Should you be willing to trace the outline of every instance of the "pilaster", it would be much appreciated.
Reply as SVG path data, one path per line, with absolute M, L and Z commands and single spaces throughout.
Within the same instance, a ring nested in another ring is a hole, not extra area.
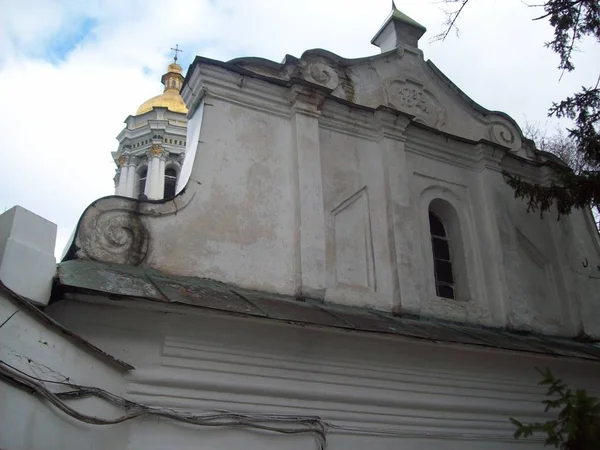
M 291 88 L 290 95 L 292 106 L 293 149 L 295 153 L 297 165 L 292 171 L 297 177 L 296 211 L 297 243 L 297 267 L 296 271 L 297 279 L 296 284 L 298 293 L 304 295 L 322 297 L 326 284 L 325 249 L 325 225 L 319 130 L 320 105 L 324 99 L 325 93 L 303 86 L 295 85 Z
M 387 108 L 380 108 L 375 114 L 375 123 L 378 128 L 378 140 L 381 158 L 384 171 L 384 180 L 388 226 L 388 241 L 390 245 L 390 262 L 394 287 L 393 292 L 393 309 L 397 312 L 419 312 L 419 297 L 416 282 L 418 276 L 414 252 L 415 232 L 414 214 L 410 208 L 410 190 L 409 186 L 410 174 L 406 163 L 405 134 L 410 118 Z
M 485 143 L 479 143 L 476 148 L 479 158 L 479 171 L 476 178 L 478 187 L 473 194 L 478 200 L 478 209 L 476 228 L 481 234 L 480 242 L 485 242 L 485 263 L 483 267 L 484 286 L 487 288 L 483 290 L 491 316 L 493 326 L 505 326 L 507 319 L 508 305 L 505 304 L 508 298 L 507 280 L 504 262 L 500 232 L 494 208 L 496 203 L 492 186 L 497 183 L 504 183 L 502 175 L 501 161 L 505 154 L 503 150 Z

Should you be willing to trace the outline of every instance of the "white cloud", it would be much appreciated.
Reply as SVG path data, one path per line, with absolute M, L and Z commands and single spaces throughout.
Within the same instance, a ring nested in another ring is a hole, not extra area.
M 238 1 L 180 0 L 165 1 L 151 0 L 36 0 L 20 1 L 0 0 L 0 130 L 3 167 L 0 179 L 0 210 L 19 204 L 59 224 L 58 253 L 62 249 L 84 208 L 98 197 L 112 194 L 114 169 L 110 154 L 117 147 L 115 137 L 123 127 L 123 120 L 146 99 L 160 92 L 159 78 L 169 60 L 169 48 L 178 43 L 186 52 L 182 62 L 189 63 L 195 54 L 225 60 L 240 56 L 260 56 L 279 61 L 288 53 L 299 57 L 305 49 L 320 47 L 347 57 L 360 57 L 379 52 L 368 43 L 390 11 L 389 0 L 356 1 L 342 0 L 291 2 L 271 0 Z M 586 52 L 576 56 L 577 70 L 558 83 L 557 56 L 542 45 L 551 38 L 552 30 L 545 22 L 530 22 L 536 13 L 517 0 L 509 1 L 478 0 L 469 4 L 460 20 L 461 38 L 451 35 L 445 42 L 429 44 L 428 39 L 442 29 L 443 16 L 438 0 L 397 2 L 401 9 L 430 30 L 421 40 L 422 49 L 460 88 L 486 108 L 505 111 L 522 123 L 525 117 L 544 124 L 547 106 L 585 85 L 593 83 L 597 75 L 600 50 L 591 42 L 581 48 Z M 75 35 L 83 20 L 90 20 L 93 25 L 89 33 L 61 58 L 52 58 L 47 54 L 57 41 Z

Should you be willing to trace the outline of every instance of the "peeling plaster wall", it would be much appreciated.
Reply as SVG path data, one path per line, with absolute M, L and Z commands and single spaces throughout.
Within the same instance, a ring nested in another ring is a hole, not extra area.
M 558 240 L 558 253 L 562 262 L 567 255 L 570 270 L 566 272 L 569 281 L 565 286 L 565 298 L 572 299 L 569 304 L 571 317 L 579 326 L 579 330 L 596 337 L 600 336 L 600 303 L 599 299 L 600 285 L 600 259 L 597 255 L 600 247 L 600 240 L 595 233 L 595 226 L 591 217 L 576 211 L 569 221 L 561 221 L 555 230 L 557 235 L 564 236 L 564 240 Z
M 17 311 L 0 329 L 0 359 L 5 362 L 33 376 L 47 380 L 74 383 L 98 387 L 119 395 L 124 394 L 125 386 L 122 373 L 110 367 L 95 356 L 81 349 L 56 331 L 41 324 L 0 294 L 0 324 Z M 0 382 L 0 448 L 11 450 L 111 450 L 125 447 L 130 424 L 124 424 L 106 427 L 88 425 L 67 416 L 39 397 L 16 388 L 4 382 Z M 99 417 L 118 417 L 122 411 L 94 398 L 76 400 L 73 405 L 81 412 Z M 49 384 L 53 389 L 60 390 L 59 386 Z
M 326 226 L 327 297 L 330 301 L 389 310 L 393 308 L 395 281 L 390 262 L 390 243 L 387 238 L 387 214 L 384 196 L 385 192 L 382 159 L 377 157 L 378 149 L 377 143 L 364 138 L 349 135 L 337 130 L 320 128 L 320 144 L 322 151 L 323 192 Z
M 294 293 L 294 209 L 289 207 L 293 197 L 292 177 L 293 163 L 290 150 L 291 132 L 289 120 L 228 102 L 212 99 L 206 101 L 204 115 L 196 157 L 189 184 L 196 193 L 193 206 L 186 209 L 184 214 L 172 217 L 164 225 L 158 222 L 152 232 L 155 236 L 168 235 L 159 245 L 152 246 L 146 263 L 166 272 L 183 275 L 190 274 L 240 284 L 257 289 Z
M 509 187 L 497 186 L 496 197 L 498 206 L 497 217 L 506 273 L 508 291 L 507 306 L 509 324 L 520 329 L 543 330 L 550 334 L 577 333 L 578 324 L 571 315 L 571 308 L 575 309 L 576 303 L 571 301 L 565 293 L 565 284 L 572 282 L 571 273 L 578 261 L 568 261 L 570 267 L 564 271 L 560 261 L 565 256 L 553 242 L 553 232 L 560 232 L 560 228 L 553 216 L 549 215 L 543 220 L 536 214 L 528 214 L 524 203 L 511 201 L 512 192 Z M 561 233 L 562 240 L 566 237 Z
M 478 197 L 474 194 L 477 187 L 477 178 L 473 171 L 424 154 L 426 151 L 439 154 L 448 153 L 449 147 L 457 144 L 445 142 L 441 139 L 433 139 L 433 142 L 417 142 L 421 134 L 418 130 L 409 130 L 409 136 L 414 135 L 414 142 L 410 137 L 407 143 L 407 168 L 409 172 L 412 211 L 410 215 L 415 231 L 413 238 L 415 263 L 419 275 L 416 288 L 419 293 L 420 304 L 415 312 L 425 316 L 441 317 L 460 322 L 467 322 L 498 326 L 502 321 L 501 317 L 493 317 L 489 300 L 499 301 L 491 285 L 484 286 L 483 271 L 487 269 L 493 269 L 493 265 L 483 264 L 482 258 L 486 255 L 476 232 L 480 218 Z M 441 298 L 436 295 L 430 232 L 429 227 L 429 207 L 435 199 L 442 200 L 452 208 L 456 215 L 456 223 L 452 223 L 442 216 L 447 232 L 453 225 L 460 236 L 450 239 L 452 266 L 455 283 L 456 298 L 452 300 Z M 462 253 L 462 262 L 456 255 Z M 473 149 L 461 149 L 471 153 Z M 490 241 L 486 236 L 482 242 Z
M 500 172 L 503 168 L 516 170 L 516 162 L 500 150 L 467 144 L 429 135 L 424 130 L 408 128 L 407 133 L 407 167 L 410 172 L 413 218 L 421 217 L 417 223 L 415 262 L 420 274 L 418 284 L 420 307 L 414 310 L 422 315 L 552 334 L 575 335 L 583 329 L 589 334 L 598 336 L 592 318 L 584 320 L 580 313 L 581 307 L 592 311 L 599 295 L 591 291 L 598 276 L 597 262 L 600 258 L 597 242 L 597 232 L 587 225 L 583 212 L 577 211 L 557 222 L 555 214 L 547 214 L 542 218 L 537 213 L 528 213 L 526 203 L 514 198 L 514 192 L 505 183 Z M 466 266 L 453 263 L 457 284 L 461 278 L 466 287 L 454 302 L 435 296 L 432 254 L 427 213 L 428 203 L 436 197 L 448 201 L 458 213 Z M 520 175 L 534 179 L 539 176 L 539 169 L 525 166 Z M 597 261 L 586 268 L 581 267 L 584 260 Z

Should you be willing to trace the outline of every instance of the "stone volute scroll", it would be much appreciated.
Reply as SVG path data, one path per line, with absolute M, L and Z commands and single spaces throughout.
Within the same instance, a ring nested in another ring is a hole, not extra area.
M 520 133 L 516 128 L 505 119 L 499 115 L 493 115 L 487 117 L 490 138 L 492 141 L 516 151 L 521 148 L 522 144 Z
M 307 80 L 326 87 L 333 90 L 339 85 L 339 78 L 335 70 L 331 67 L 323 63 L 316 62 L 308 65 L 306 69 L 306 76 Z
M 134 200 L 114 197 L 100 199 L 93 204 L 84 212 L 77 229 L 77 234 L 75 238 L 75 245 L 77 249 L 76 256 L 80 259 L 88 259 L 113 263 L 133 265 L 139 265 L 145 258 L 148 250 L 149 234 L 141 219 L 137 209 L 138 202 Z

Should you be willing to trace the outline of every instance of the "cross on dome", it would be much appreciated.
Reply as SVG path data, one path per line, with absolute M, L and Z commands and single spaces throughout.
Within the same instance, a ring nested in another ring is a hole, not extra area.
M 178 44 L 176 44 L 175 48 L 170 48 L 175 52 L 174 57 L 174 62 L 177 63 L 178 57 L 178 52 L 180 52 L 184 51 L 178 48 Z

